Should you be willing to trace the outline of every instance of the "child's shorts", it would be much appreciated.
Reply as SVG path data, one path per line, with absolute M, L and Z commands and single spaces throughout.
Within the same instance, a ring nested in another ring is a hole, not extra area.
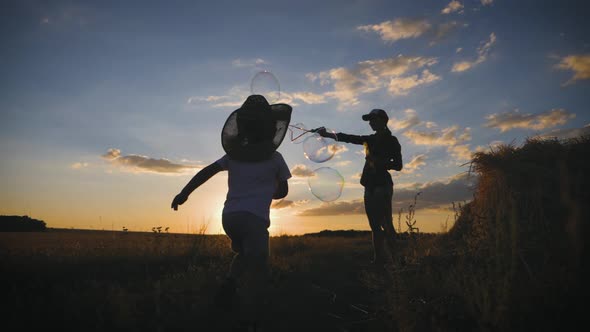
M 222 215 L 222 224 L 225 232 L 231 240 L 231 247 L 233 251 L 248 256 L 252 255 L 269 257 L 269 244 L 268 221 L 256 215 L 249 212 L 231 212 Z

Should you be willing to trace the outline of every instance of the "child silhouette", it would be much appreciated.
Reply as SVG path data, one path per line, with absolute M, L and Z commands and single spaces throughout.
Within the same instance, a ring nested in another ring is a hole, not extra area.
M 221 289 L 220 297 L 230 301 L 229 297 L 235 293 L 238 297 L 238 318 L 240 327 L 245 330 L 254 328 L 260 319 L 260 309 L 263 299 L 264 289 L 268 280 L 269 237 L 268 228 L 270 224 L 269 212 L 272 200 L 284 198 L 288 193 L 288 180 L 291 176 L 289 169 L 281 154 L 276 150 L 284 138 L 290 119 L 292 108 L 286 104 L 269 105 L 262 95 L 250 95 L 240 108 L 232 113 L 227 119 L 222 132 L 222 144 L 226 154 L 218 160 L 199 171 L 173 200 L 171 206 L 175 210 L 186 201 L 193 191 L 220 171 L 228 171 L 228 190 L 222 215 L 222 223 L 225 233 L 231 240 L 231 249 L 236 253 L 231 264 L 228 277 Z

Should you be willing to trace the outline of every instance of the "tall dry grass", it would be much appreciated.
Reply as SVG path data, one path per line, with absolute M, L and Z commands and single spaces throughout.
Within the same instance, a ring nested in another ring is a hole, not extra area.
M 199 234 L 183 234 L 60 230 L 38 233 L 0 233 L 0 283 L 3 293 L 0 304 L 10 312 L 3 323 L 27 330 L 36 328 L 41 321 L 45 327 L 100 331 L 124 330 L 129 331 L 155 331 L 221 328 L 230 322 L 213 314 L 212 300 L 228 271 L 233 256 L 228 238 L 224 235 L 205 235 L 206 229 L 202 229 Z M 284 294 L 305 313 L 306 305 L 289 289 L 279 289 L 293 285 L 300 286 L 313 280 L 312 274 L 328 280 L 335 277 L 327 273 L 325 261 L 335 262 L 334 258 L 347 260 L 351 253 L 369 255 L 369 237 L 341 238 L 284 235 L 270 238 L 272 282 L 277 293 Z
M 398 251 L 399 261 L 408 263 L 389 266 L 381 285 L 388 294 L 388 305 L 395 327 L 402 331 L 503 331 L 548 330 L 562 327 L 564 321 L 576 321 L 583 317 L 580 305 L 587 294 L 586 275 L 588 256 L 589 178 L 587 173 L 590 168 L 590 138 L 586 137 L 565 141 L 530 139 L 520 147 L 504 145 L 487 152 L 475 153 L 471 165 L 479 180 L 473 201 L 461 206 L 454 225 L 448 232 L 429 237 L 418 237 L 416 241 L 399 242 L 404 245 Z

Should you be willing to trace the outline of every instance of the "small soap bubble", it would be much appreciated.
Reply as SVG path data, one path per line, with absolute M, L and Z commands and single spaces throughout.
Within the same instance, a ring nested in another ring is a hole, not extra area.
M 264 71 L 259 72 L 252 78 L 250 86 L 251 94 L 255 94 L 264 96 L 271 105 L 278 102 L 280 98 L 280 85 L 278 79 L 269 71 L 264 70 Z
M 330 167 L 322 167 L 315 170 L 314 171 L 312 176 L 308 178 L 308 185 L 311 192 L 314 196 L 324 202 L 330 202 L 336 200 L 341 196 L 344 185 L 344 179 L 338 171 Z

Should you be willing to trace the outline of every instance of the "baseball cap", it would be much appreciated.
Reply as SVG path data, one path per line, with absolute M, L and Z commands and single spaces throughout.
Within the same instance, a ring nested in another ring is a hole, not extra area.
M 380 118 L 384 120 L 386 123 L 389 119 L 387 114 L 384 110 L 380 109 L 372 109 L 368 114 L 364 114 L 362 117 L 362 118 L 364 121 L 368 121 L 372 119 L 373 118 Z

